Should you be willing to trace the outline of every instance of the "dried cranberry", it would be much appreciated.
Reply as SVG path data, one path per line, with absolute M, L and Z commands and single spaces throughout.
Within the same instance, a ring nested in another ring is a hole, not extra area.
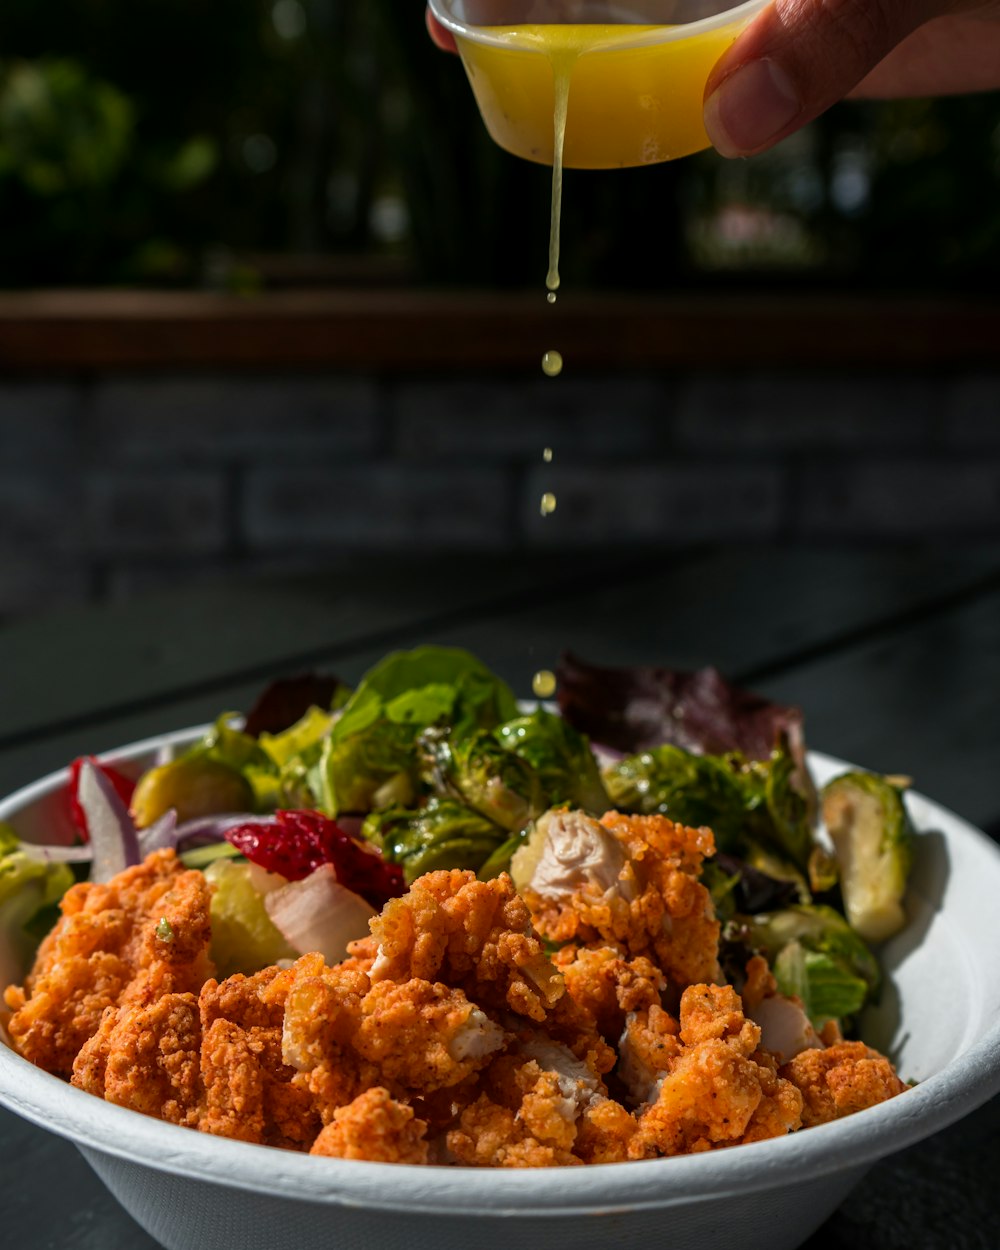
M 373 907 L 380 909 L 388 899 L 402 894 L 405 888 L 401 868 L 385 862 L 377 850 L 353 838 L 334 821 L 318 812 L 307 810 L 277 811 L 273 823 L 248 822 L 226 830 L 225 837 L 247 858 L 268 871 L 279 873 L 290 880 L 301 880 L 323 864 L 333 864 L 339 884 L 361 896 Z

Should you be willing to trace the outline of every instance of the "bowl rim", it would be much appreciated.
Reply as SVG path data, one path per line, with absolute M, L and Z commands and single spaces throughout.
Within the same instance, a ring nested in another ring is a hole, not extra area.
M 610 1214 L 675 1205 L 804 1183 L 834 1172 L 864 1167 L 947 1127 L 1000 1092 L 1000 1002 L 977 1040 L 936 1074 L 884 1104 L 809 1130 L 728 1150 L 650 1160 L 560 1169 L 556 1185 L 549 1169 L 504 1171 L 458 1167 L 422 1167 L 320 1158 L 198 1133 L 101 1101 L 27 1062 L 0 1039 L 0 1104 L 81 1147 L 170 1174 L 235 1189 L 332 1206 L 377 1209 L 412 1215 L 552 1216 L 594 1213 Z M 914 794 L 937 829 L 993 858 L 1000 879 L 1000 848 L 983 833 L 923 795 Z M 69 770 L 62 767 L 0 801 L 0 820 L 9 820 L 18 810 L 65 785 Z M 157 735 L 101 754 L 100 758 L 120 762 L 192 741 L 205 727 Z M 820 769 L 853 767 L 834 757 L 810 751 L 810 763 Z
M 593 50 L 612 47 L 616 50 L 677 41 L 706 33 L 744 18 L 748 21 L 757 12 L 763 9 L 771 0 L 745 0 L 712 16 L 686 23 L 658 26 L 648 23 L 655 28 L 638 35 L 610 37 L 595 44 Z M 458 19 L 449 10 L 447 0 L 427 0 L 435 18 L 452 34 L 476 43 L 497 47 L 511 47 L 510 41 L 502 36 L 518 30 L 516 23 L 499 26 L 478 26 Z M 518 51 L 542 54 L 543 49 L 526 42 L 516 44 Z M 629 25 L 623 24 L 623 30 L 629 30 Z

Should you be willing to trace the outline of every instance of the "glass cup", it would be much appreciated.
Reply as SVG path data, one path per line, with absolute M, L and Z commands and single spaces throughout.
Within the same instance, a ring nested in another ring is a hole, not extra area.
M 569 0 L 429 0 L 434 16 L 453 34 L 486 127 L 496 143 L 513 154 L 543 164 L 553 164 L 556 105 L 560 84 L 568 89 L 565 120 L 564 165 L 573 168 L 612 168 L 651 164 L 681 157 L 710 146 L 702 118 L 705 86 L 711 69 L 767 0 L 753 0 L 734 6 L 723 0 Z

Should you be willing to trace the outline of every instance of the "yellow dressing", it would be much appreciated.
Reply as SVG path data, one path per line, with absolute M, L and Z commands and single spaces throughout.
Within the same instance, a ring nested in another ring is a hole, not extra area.
M 561 24 L 487 28 L 493 40 L 486 44 L 458 36 L 457 42 L 484 121 L 493 139 L 509 152 L 539 163 L 555 165 L 558 96 L 569 94 L 565 120 L 564 165 L 568 168 L 611 168 L 649 164 L 684 156 L 709 146 L 702 118 L 704 87 L 713 66 L 746 25 L 745 16 L 733 22 L 701 33 L 663 40 L 663 27 L 620 24 Z

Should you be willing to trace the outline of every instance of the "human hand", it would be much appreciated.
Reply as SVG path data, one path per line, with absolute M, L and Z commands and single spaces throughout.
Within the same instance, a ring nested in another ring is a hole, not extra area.
M 425 13 L 428 32 L 436 45 L 443 50 L 453 52 L 457 51 L 454 39 L 450 32 L 443 27 L 432 14 L 428 7 Z
M 892 97 L 923 96 L 989 90 L 1000 87 L 1000 0 L 776 0 L 760 13 L 713 69 L 706 88 L 705 126 L 714 145 L 723 156 L 747 156 L 766 150 L 846 96 Z

